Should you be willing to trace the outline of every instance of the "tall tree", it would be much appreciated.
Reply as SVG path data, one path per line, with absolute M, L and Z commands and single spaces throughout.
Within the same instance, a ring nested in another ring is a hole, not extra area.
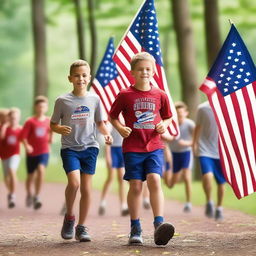
M 89 17 L 89 23 L 91 39 L 91 55 L 90 60 L 91 72 L 93 78 L 95 74 L 95 73 L 97 53 L 97 35 L 95 18 L 94 9 L 95 9 L 93 0 L 87 0 Z
M 79 58 L 84 60 L 86 59 L 85 48 L 85 42 L 84 37 L 85 39 L 84 33 L 84 29 L 83 18 L 81 4 L 81 0 L 74 0 L 76 16 L 76 17 L 77 28 L 78 40 Z
M 47 69 L 46 46 L 46 36 L 45 25 L 44 4 L 44 0 L 31 0 L 32 12 L 32 28 L 33 32 L 34 52 L 34 94 L 35 96 L 39 95 L 43 95 L 48 96 L 48 78 Z
M 174 27 L 176 34 L 177 44 L 179 59 L 179 67 L 182 86 L 182 100 L 186 102 L 187 104 L 192 118 L 194 118 L 197 106 L 199 102 L 198 83 L 197 79 L 196 58 L 196 50 L 195 46 L 191 20 L 189 12 L 188 0 L 171 0 L 172 12 L 173 21 Z
M 208 67 L 209 69 L 212 65 L 215 59 L 216 58 L 221 46 L 221 40 L 219 22 L 218 17 L 219 19 L 218 4 L 218 0 L 204 0 L 204 15 L 205 27 L 206 41 L 207 59 Z

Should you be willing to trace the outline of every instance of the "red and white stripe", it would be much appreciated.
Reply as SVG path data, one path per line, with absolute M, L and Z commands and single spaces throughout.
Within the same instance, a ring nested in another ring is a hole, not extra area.
M 227 181 L 232 187 L 236 195 L 239 199 L 256 191 L 256 128 L 256 83 L 254 82 L 233 93 L 224 97 L 217 88 L 215 83 L 210 79 L 206 79 L 200 89 L 207 94 L 207 95 L 217 123 L 219 132 L 219 150 L 223 173 Z

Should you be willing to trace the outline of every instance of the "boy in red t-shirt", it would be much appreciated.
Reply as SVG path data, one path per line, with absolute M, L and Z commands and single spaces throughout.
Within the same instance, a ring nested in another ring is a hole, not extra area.
M 20 119 L 20 110 L 17 108 L 11 108 L 8 114 L 8 122 L 5 122 L 1 127 L 0 135 L 2 151 L 1 153 L 2 163 L 4 175 L 4 179 L 8 192 L 7 201 L 8 199 L 8 207 L 11 208 L 15 207 L 15 193 L 17 180 L 16 173 L 18 167 L 20 162 L 20 137 L 22 128 L 19 123 Z
M 27 170 L 26 189 L 27 195 L 26 200 L 26 204 L 29 208 L 33 203 L 34 209 L 38 209 L 42 207 L 42 203 L 39 196 L 40 194 L 46 167 L 48 163 L 49 155 L 49 145 L 52 139 L 52 133 L 50 129 L 50 119 L 45 115 L 48 109 L 48 99 L 43 96 L 37 96 L 34 102 L 34 107 L 35 115 L 27 120 L 24 125 L 22 135 L 23 140 L 27 156 L 26 159 Z M 34 195 L 33 196 L 32 189 L 33 182 L 35 187 Z
M 135 84 L 120 92 L 112 106 L 110 113 L 110 120 L 113 125 L 124 138 L 122 147 L 124 155 L 125 167 L 125 172 L 124 179 L 129 181 L 128 204 L 131 221 L 131 230 L 129 240 L 129 244 L 142 244 L 143 242 L 141 234 L 140 215 L 139 211 L 141 203 L 142 185 L 146 179 L 150 195 L 150 201 L 154 217 L 154 225 L 155 229 L 154 236 L 154 240 L 157 245 L 163 245 L 167 244 L 174 234 L 174 228 L 172 224 L 164 222 L 163 214 L 164 208 L 164 198 L 161 186 L 161 178 L 163 162 L 163 143 L 159 136 L 165 132 L 171 121 L 172 115 L 168 98 L 165 92 L 149 84 L 155 72 L 155 60 L 149 53 L 143 52 L 135 55 L 131 61 L 131 73 L 135 79 Z M 120 113 L 122 113 L 125 121 L 125 125 L 121 124 L 118 118 Z

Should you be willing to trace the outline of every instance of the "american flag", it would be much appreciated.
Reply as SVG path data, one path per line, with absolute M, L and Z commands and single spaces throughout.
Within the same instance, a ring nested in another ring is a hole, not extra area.
M 111 106 L 115 99 L 115 98 L 121 89 L 126 87 L 123 82 L 119 75 L 117 70 L 116 65 L 112 58 L 114 53 L 114 39 L 111 37 L 109 40 L 107 47 L 102 60 L 100 64 L 95 77 L 92 83 L 92 88 L 99 96 L 103 104 L 105 110 L 107 114 L 109 113 Z
M 171 110 L 173 117 L 172 123 L 169 127 L 169 132 L 175 136 L 179 134 L 176 111 L 172 100 L 170 95 L 168 86 L 163 66 L 159 37 L 158 26 L 156 11 L 154 5 L 154 0 L 145 0 L 128 29 L 118 46 L 114 55 L 113 58 L 116 63 L 119 74 L 126 87 L 127 87 L 134 83 L 134 80 L 130 73 L 130 60 L 136 53 L 140 52 L 145 51 L 149 53 L 155 58 L 156 62 L 156 73 L 151 81 L 153 86 L 158 87 L 166 92 L 169 98 Z
M 218 126 L 219 134 L 219 148 L 220 158 L 222 166 L 222 170 L 228 183 L 232 186 L 235 194 L 239 199 L 256 191 L 256 97 L 256 71 L 255 66 L 245 45 L 234 25 L 232 25 L 229 33 L 216 60 L 203 84 L 200 88 L 207 96 L 215 117 Z

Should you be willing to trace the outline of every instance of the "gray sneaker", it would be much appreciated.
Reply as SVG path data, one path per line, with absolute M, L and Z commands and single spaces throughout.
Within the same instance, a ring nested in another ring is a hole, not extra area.
M 39 197 L 37 196 L 35 196 L 33 200 L 33 206 L 35 210 L 37 210 L 41 208 L 42 207 L 42 203 Z
M 105 206 L 103 206 L 101 205 L 98 210 L 98 214 L 101 216 L 105 215 L 106 210 Z
M 224 217 L 223 216 L 223 211 L 220 209 L 216 209 L 215 214 L 215 220 L 218 221 L 223 221 Z
M 156 245 L 166 245 L 173 236 L 175 231 L 175 230 L 174 226 L 170 223 L 161 223 L 155 226 L 154 238 L 154 241 Z
M 8 194 L 7 198 L 8 204 L 8 208 L 10 208 L 10 209 L 15 207 L 16 203 L 15 205 L 15 196 L 14 195 Z
M 214 206 L 213 202 L 209 202 L 206 204 L 205 211 L 205 215 L 210 218 L 212 218 L 214 215 Z
M 121 216 L 125 216 L 129 215 L 129 209 L 127 208 L 123 209 L 121 211 Z
M 192 204 L 190 203 L 185 203 L 183 210 L 184 213 L 190 213 L 192 210 Z
M 62 228 L 61 233 L 61 237 L 64 239 L 72 239 L 74 235 L 74 229 L 75 219 L 71 220 L 66 219 L 66 215 L 65 215 Z
M 88 228 L 82 225 L 77 225 L 76 228 L 75 238 L 81 242 L 87 242 L 91 241 L 91 238 L 89 234 L 88 233 Z
M 31 195 L 27 195 L 26 200 L 26 205 L 27 207 L 31 207 L 33 203 L 33 197 Z
M 142 231 L 140 227 L 135 225 L 131 227 L 131 230 L 128 242 L 129 245 L 141 245 L 143 243 L 142 234 L 141 236 Z

